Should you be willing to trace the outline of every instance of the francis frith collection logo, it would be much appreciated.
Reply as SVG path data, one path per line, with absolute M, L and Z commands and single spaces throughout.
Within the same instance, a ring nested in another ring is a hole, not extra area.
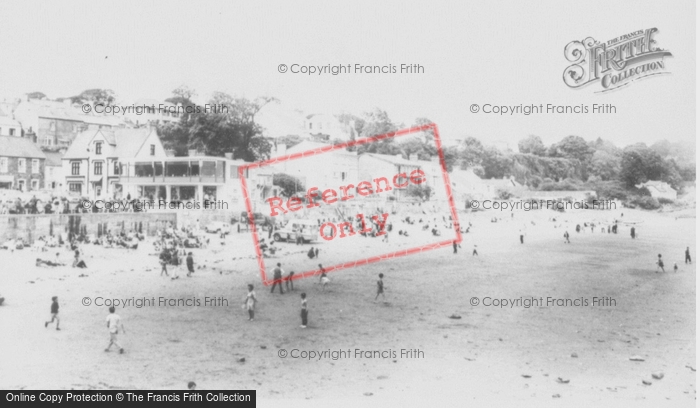
M 670 73 L 666 70 L 664 57 L 672 56 L 671 52 L 658 47 L 654 37 L 657 32 L 657 27 L 644 30 L 640 30 L 614 38 L 606 42 L 601 42 L 589 37 L 581 41 L 573 41 L 565 46 L 565 58 L 573 64 L 566 68 L 562 78 L 568 87 L 579 88 L 599 81 L 602 89 L 595 92 L 605 92 L 620 88 L 640 79 Z

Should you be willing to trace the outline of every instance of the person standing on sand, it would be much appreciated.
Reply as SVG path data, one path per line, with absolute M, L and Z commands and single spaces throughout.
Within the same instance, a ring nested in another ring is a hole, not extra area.
M 307 304 L 306 293 L 301 293 L 301 319 L 302 321 L 301 328 L 307 328 L 308 320 L 308 313 Z
M 685 262 L 686 264 L 691 263 L 692 265 L 692 262 L 689 247 L 687 247 L 685 251 Z
M 120 328 L 125 334 L 125 330 L 122 322 L 120 316 L 116 314 L 114 306 L 111 306 L 109 309 L 110 314 L 106 317 L 107 326 L 109 330 L 110 334 L 110 342 L 108 346 L 105 350 L 105 352 L 109 352 L 112 345 L 118 347 L 120 355 L 124 353 L 124 348 L 118 343 L 117 338 Z
M 192 273 L 194 273 L 194 268 L 193 253 L 191 252 L 189 252 L 187 257 L 186 259 L 186 263 L 188 271 L 187 276 L 190 277 L 191 277 Z
M 167 264 L 170 260 L 170 255 L 166 248 L 164 247 L 159 257 L 162 267 L 160 276 L 164 275 L 169 276 L 167 269 Z
M 473 248 L 473 251 L 472 256 L 478 256 L 477 247 L 476 243 Z
M 173 276 L 171 280 L 179 279 L 179 268 L 180 262 L 177 249 L 175 248 L 174 248 L 171 255 L 171 262 L 173 266 L 172 270 L 173 272 Z
M 631 227 L 630 234 L 632 239 L 635 239 L 636 235 L 636 232 L 635 227 Z
M 519 237 L 520 239 L 520 243 L 523 244 L 524 244 L 524 234 L 521 229 Z
M 285 285 L 287 290 L 290 291 L 290 287 L 291 287 L 291 291 L 294 291 L 293 284 L 293 277 L 295 273 L 294 271 L 291 271 L 285 280 Z
M 565 243 L 570 243 L 570 236 L 567 230 L 564 235 L 565 241 Z
M 662 260 L 662 255 L 660 254 L 658 254 L 657 267 L 656 273 L 657 271 L 657 274 L 660 268 L 662 272 L 665 273 L 664 266 L 664 264 Z
M 57 295 L 52 297 L 51 312 L 51 320 L 44 323 L 46 328 L 49 324 L 54 322 L 54 319 L 56 322 L 56 330 L 60 331 L 59 324 L 60 326 L 60 320 L 58 316 L 59 308 L 58 299 Z
M 283 271 L 280 263 L 277 263 L 277 265 L 274 270 L 273 273 L 274 273 L 273 278 L 273 285 L 270 293 L 274 293 L 274 288 L 279 284 L 280 294 L 284 294 L 284 292 L 282 286 L 282 277 Z
M 454 241 L 453 242 L 453 254 L 457 254 L 457 248 L 460 247 L 461 249 L 461 244 L 460 246 L 456 240 Z
M 248 293 L 244 302 L 244 306 L 248 311 L 249 317 L 249 321 L 254 321 L 254 308 L 257 301 L 254 290 L 254 286 L 250 283 L 248 286 Z
M 384 301 L 385 299 L 384 288 L 383 277 L 384 277 L 383 273 L 381 273 L 377 276 L 379 276 L 379 280 L 377 282 L 377 293 L 375 297 L 375 302 L 378 298 L 381 294 Z

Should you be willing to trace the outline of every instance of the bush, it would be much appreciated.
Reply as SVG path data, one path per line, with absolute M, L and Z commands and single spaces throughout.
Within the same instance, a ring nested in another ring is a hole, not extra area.
M 501 189 L 497 190 L 497 195 L 499 199 L 504 200 L 509 200 L 514 195 L 510 193 L 511 192 L 504 190 Z
M 675 202 L 674 200 L 662 197 L 660 197 L 659 199 L 658 197 L 658 202 L 663 205 L 666 204 L 666 205 L 670 204 L 674 204 Z
M 601 182 L 595 183 L 591 188 L 596 191 L 597 199 L 608 199 L 627 200 L 631 193 L 626 189 L 622 183 L 613 181 L 609 182 Z
M 648 196 L 636 196 L 630 200 L 630 204 L 634 206 L 633 208 L 638 207 L 648 210 L 653 210 L 660 209 L 661 205 L 658 200 L 652 197 Z

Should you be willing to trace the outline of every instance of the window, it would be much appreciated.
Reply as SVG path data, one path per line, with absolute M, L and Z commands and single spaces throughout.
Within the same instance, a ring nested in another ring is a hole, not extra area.
M 71 193 L 75 193 L 80 194 L 82 190 L 82 184 L 80 183 L 69 183 L 69 190 Z
M 27 172 L 26 171 L 26 159 L 22 158 L 19 158 L 18 161 L 18 172 L 23 173 Z
M 97 155 L 101 155 L 102 153 L 102 142 L 96 142 L 95 150 L 95 154 Z
M 50 125 L 50 131 L 55 131 L 56 129 L 56 124 L 55 122 L 51 122 Z
M 96 162 L 94 162 L 94 174 L 97 175 L 102 175 L 102 168 L 103 163 L 100 161 Z
M 31 189 L 34 190 L 38 190 L 39 188 L 39 180 L 35 179 L 31 180 Z
M 8 171 L 8 158 L 6 157 L 0 157 L 0 173 L 7 173 Z
M 11 136 L 15 136 L 15 130 L 14 128 L 10 128 L 9 131 L 9 135 Z
M 80 162 L 72 162 L 71 165 L 71 174 L 74 175 L 79 175 L 80 173 Z
M 156 145 L 152 144 L 150 146 L 150 154 L 151 156 L 155 156 L 155 146 Z
M 120 173 L 120 166 L 119 162 L 115 160 L 114 163 L 114 175 L 119 175 Z
M 31 172 L 35 174 L 41 173 L 40 172 L 40 164 L 39 159 L 33 159 L 32 162 L 32 167 Z

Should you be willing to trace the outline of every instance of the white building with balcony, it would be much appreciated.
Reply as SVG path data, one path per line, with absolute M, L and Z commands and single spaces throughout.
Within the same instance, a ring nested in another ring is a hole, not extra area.
M 158 160 L 166 157 L 165 151 L 155 129 L 149 128 L 139 129 L 119 129 L 115 130 L 97 129 L 87 130 L 79 133 L 62 158 L 62 170 L 64 178 L 64 190 L 72 197 L 86 197 L 92 199 L 108 199 L 121 197 L 122 187 L 120 181 L 122 171 L 118 162 L 123 159 Z

